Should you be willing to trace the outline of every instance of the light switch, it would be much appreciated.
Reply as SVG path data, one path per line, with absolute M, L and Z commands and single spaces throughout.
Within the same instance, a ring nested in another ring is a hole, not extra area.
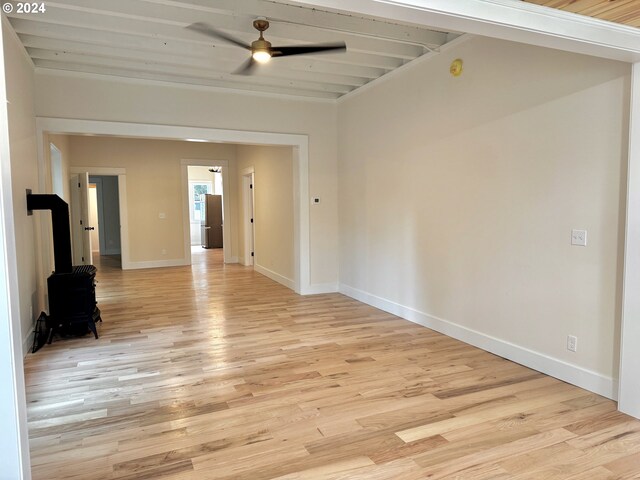
M 572 229 L 571 236 L 571 245 L 580 246 L 586 246 L 587 242 L 587 230 Z

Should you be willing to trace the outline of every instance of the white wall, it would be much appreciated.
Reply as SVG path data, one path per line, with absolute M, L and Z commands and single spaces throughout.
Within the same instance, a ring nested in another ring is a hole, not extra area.
M 7 67 L 7 86 L 11 164 L 11 169 L 17 262 L 20 267 L 19 284 L 19 292 L 21 327 L 25 339 L 33 326 L 34 318 L 39 312 L 38 289 L 45 286 L 37 282 L 37 270 L 42 268 L 35 260 L 40 257 L 36 253 L 42 250 L 42 244 L 36 241 L 37 223 L 33 220 L 43 215 L 50 218 L 49 211 L 36 211 L 33 216 L 27 216 L 26 197 L 26 189 L 30 189 L 35 193 L 39 193 L 38 183 L 36 137 L 34 111 L 34 87 L 33 68 L 24 51 L 10 31 L 5 34 L 6 51 L 4 56 Z
M 63 181 L 63 194 L 61 197 L 69 204 L 71 196 L 70 189 L 70 185 L 68 179 L 70 178 L 69 165 L 70 152 L 69 147 L 69 140 L 67 135 L 60 135 L 48 134 L 44 140 L 46 144 L 53 143 L 58 150 L 60 151 L 62 159 L 62 177 L 67 181 Z M 51 183 L 51 167 L 50 150 L 48 147 L 44 149 L 45 153 L 45 168 L 47 171 L 45 175 L 45 187 L 48 192 L 54 192 Z
M 340 283 L 344 292 L 526 364 L 613 397 L 618 360 L 621 282 L 629 65 L 485 38 L 468 40 L 339 103 Z M 588 229 L 588 247 L 570 246 L 571 228 Z M 450 62 L 458 57 L 464 60 L 464 74 L 457 79 L 448 74 Z M 566 351 L 567 334 L 578 336 L 578 353 Z
M 94 228 L 90 233 L 92 254 L 96 255 L 100 255 L 101 252 L 99 239 L 100 235 L 100 227 L 98 217 L 98 210 L 97 185 L 90 185 L 88 190 L 89 204 L 89 225 Z
M 310 211 L 310 272 L 311 284 L 336 285 L 338 276 L 337 261 L 337 174 L 336 104 L 322 101 L 310 101 L 209 89 L 165 86 L 143 82 L 127 82 L 115 80 L 73 77 L 59 74 L 37 73 L 36 78 L 36 111 L 38 116 L 188 126 L 281 133 L 304 134 L 309 135 L 309 188 L 311 195 L 323 197 L 323 203 Z M 303 199 L 301 208 L 309 208 L 309 199 Z
M 242 171 L 251 167 L 254 171 L 253 191 L 254 195 L 254 212 L 255 246 L 254 269 L 293 289 L 294 279 L 293 178 L 292 147 L 249 146 L 241 145 L 237 147 L 238 197 L 238 212 L 244 212 L 242 189 Z M 239 246 L 244 245 L 244 229 L 239 227 Z M 236 222 L 241 226 L 245 219 Z
M 1 20 L 0 68 L 0 273 L 0 381 L 2 392 L 0 396 L 0 415 L 2 427 L 0 438 L 0 479 L 30 478 L 25 392 L 22 357 L 26 335 L 31 328 L 32 320 L 29 311 L 37 290 L 35 258 L 34 217 L 27 217 L 25 188 L 31 187 L 37 193 L 37 173 L 35 163 L 35 127 L 33 111 L 33 67 L 3 16 Z
M 221 176 L 221 173 L 213 173 L 209 170 L 213 167 L 206 166 L 202 166 L 194 165 L 192 166 L 188 166 L 188 175 L 189 181 L 202 181 L 211 182 L 213 187 L 215 187 L 216 180 L 215 182 L 216 177 Z M 221 191 L 216 193 L 221 195 Z M 216 194 L 214 190 L 212 193 Z

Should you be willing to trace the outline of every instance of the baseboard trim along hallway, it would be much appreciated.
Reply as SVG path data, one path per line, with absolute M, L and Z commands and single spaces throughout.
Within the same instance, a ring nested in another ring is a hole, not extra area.
M 455 323 L 414 309 L 340 283 L 339 292 L 352 298 L 397 316 L 505 358 L 608 398 L 617 401 L 618 382 L 611 378 L 549 356 L 462 326 Z

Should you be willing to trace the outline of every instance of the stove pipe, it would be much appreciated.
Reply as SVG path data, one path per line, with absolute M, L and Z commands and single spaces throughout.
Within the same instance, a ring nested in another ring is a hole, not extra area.
M 29 194 L 27 196 L 27 208 L 29 211 L 34 210 L 50 210 L 52 219 L 53 242 L 55 266 L 55 273 L 72 273 L 71 240 L 68 204 L 57 195 L 53 194 Z

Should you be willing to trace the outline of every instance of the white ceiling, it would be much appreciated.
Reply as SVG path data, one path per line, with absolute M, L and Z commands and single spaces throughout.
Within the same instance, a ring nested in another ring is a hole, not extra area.
M 27 14 L 12 13 L 7 16 L 37 68 L 58 70 L 228 88 L 320 98 L 337 98 L 409 62 L 457 37 L 456 33 L 438 31 L 365 16 L 325 11 L 279 1 L 257 0 L 58 0 L 45 2 L 46 12 Z M 258 17 L 265 17 L 272 23 L 264 37 L 276 46 L 344 41 L 348 52 L 275 58 L 251 77 L 232 74 L 248 56 L 247 51 L 233 45 L 209 38 L 184 28 L 194 22 L 204 22 L 248 43 L 259 37 L 251 22 Z

